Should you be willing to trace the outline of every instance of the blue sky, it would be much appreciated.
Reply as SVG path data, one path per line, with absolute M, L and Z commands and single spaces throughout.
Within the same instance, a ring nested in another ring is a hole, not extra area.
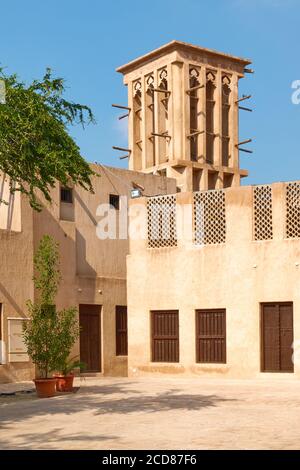
M 41 76 L 48 65 L 57 75 L 66 78 L 68 87 L 68 97 L 92 107 L 97 119 L 97 125 L 88 127 L 85 131 L 72 128 L 72 132 L 86 159 L 116 166 L 125 166 L 126 162 L 119 161 L 118 154 L 111 149 L 111 145 L 126 145 L 126 131 L 122 122 L 117 120 L 118 111 L 111 108 L 111 103 L 126 103 L 128 93 L 122 83 L 122 75 L 115 73 L 115 68 L 171 40 L 176 39 L 252 59 L 255 74 L 246 76 L 240 83 L 240 93 L 253 94 L 252 107 L 256 110 L 252 113 L 240 112 L 240 139 L 253 138 L 253 155 L 241 154 L 241 166 L 250 170 L 250 176 L 245 180 L 248 184 L 300 179 L 300 105 L 291 104 L 292 82 L 300 79 L 299 31 L 300 27 L 300 0 L 164 0 L 138 1 L 54 0 L 50 2 L 13 0 L 6 2 L 2 0 L 0 7 L 0 62 L 10 72 L 16 72 L 26 81 Z

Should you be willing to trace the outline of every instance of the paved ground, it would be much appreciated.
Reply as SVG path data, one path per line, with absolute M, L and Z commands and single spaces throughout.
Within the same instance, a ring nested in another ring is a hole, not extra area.
M 271 380 L 239 381 L 212 379 L 167 378 L 165 377 L 141 379 L 87 378 L 75 384 L 81 387 L 77 393 L 48 399 L 37 399 L 34 394 L 25 394 L 20 397 L 0 396 L 0 449 L 265 449 L 300 449 L 300 381 L 293 380 L 281 381 Z M 31 388 L 31 384 L 25 384 L 25 389 Z

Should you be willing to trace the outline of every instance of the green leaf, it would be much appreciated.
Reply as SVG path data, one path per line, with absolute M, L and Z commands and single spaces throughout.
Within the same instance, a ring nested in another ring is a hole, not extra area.
M 79 124 L 84 126 L 95 121 L 92 111 L 88 106 L 68 101 L 63 97 L 65 90 L 65 84 L 63 78 L 53 78 L 51 69 L 47 69 L 42 81 L 35 80 L 29 87 L 18 80 L 17 76 L 5 74 L 4 69 L 0 67 L 0 79 L 5 81 L 6 103 L 0 105 L 0 170 L 11 178 L 10 192 L 19 191 L 28 196 L 30 204 L 35 210 L 41 210 L 44 200 L 51 202 L 51 189 L 59 182 L 64 185 L 69 184 L 77 184 L 89 191 L 93 192 L 91 177 L 96 174 L 81 154 L 78 146 L 68 131 L 69 126 Z

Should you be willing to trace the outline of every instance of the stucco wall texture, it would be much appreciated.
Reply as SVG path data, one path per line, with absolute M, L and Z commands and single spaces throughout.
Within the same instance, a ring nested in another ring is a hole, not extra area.
M 253 186 L 225 188 L 226 232 L 226 242 L 222 244 L 196 246 L 190 236 L 178 241 L 178 247 L 156 248 L 148 248 L 147 240 L 130 240 L 130 253 L 127 259 L 127 285 L 129 320 L 129 357 L 128 370 L 129 376 L 159 373 L 233 377 L 255 377 L 268 375 L 261 372 L 260 305 L 264 302 L 293 302 L 294 333 L 295 345 L 300 339 L 300 239 L 286 239 L 285 183 L 271 184 L 272 190 L 273 240 L 265 241 L 253 241 Z M 195 329 L 195 309 L 226 308 L 227 364 L 196 364 Z M 177 364 L 151 362 L 151 347 L 150 314 L 151 310 L 176 310 L 179 309 L 179 338 L 180 358 Z M 296 350 L 294 357 L 294 373 L 271 374 L 283 378 L 300 376 L 300 361 Z M 178 207 L 192 203 L 193 193 L 185 193 L 176 195 Z M 179 231 L 183 222 L 177 216 L 177 228 Z M 142 202 L 140 201 L 131 201 L 132 205 Z
M 63 207 L 64 203 L 60 202 L 60 189 L 59 185 L 52 191 L 53 203 L 47 206 L 39 213 L 32 210 L 25 197 L 18 194 L 16 203 L 10 209 L 13 226 L 7 227 L 8 210 L 6 205 L 0 204 L 0 234 L 1 252 L 0 275 L 0 290 L 2 347 L 8 353 L 9 348 L 8 327 L 8 318 L 26 318 L 27 313 L 26 300 L 35 298 L 33 282 L 33 255 L 43 234 L 49 234 L 59 243 L 62 280 L 58 292 L 56 303 L 57 309 L 84 304 L 95 304 L 101 306 L 101 373 L 105 375 L 127 375 L 127 356 L 116 356 L 115 335 L 115 305 L 127 305 L 126 290 L 126 256 L 129 250 L 128 238 L 99 240 L 96 230 L 100 219 L 97 215 L 97 207 L 101 204 L 109 204 L 109 194 L 130 197 L 133 182 L 143 186 L 146 194 L 151 195 L 173 193 L 176 189 L 176 181 L 162 176 L 146 175 L 137 172 L 96 165 L 90 165 L 100 175 L 93 177 L 94 195 L 78 187 L 73 189 L 74 201 L 73 207 Z M 34 378 L 34 369 L 29 362 L 9 362 L 7 353 L 6 360 L 0 366 L 0 382 L 27 380 Z M 79 342 L 75 345 L 72 355 L 79 355 Z M 3 194 L 9 194 L 6 189 Z

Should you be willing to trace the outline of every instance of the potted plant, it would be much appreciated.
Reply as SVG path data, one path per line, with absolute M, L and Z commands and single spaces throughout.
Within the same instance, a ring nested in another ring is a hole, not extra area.
M 74 307 L 60 311 L 56 311 L 55 303 L 55 299 L 61 277 L 59 267 L 59 259 L 58 244 L 48 235 L 44 235 L 40 241 L 34 260 L 35 275 L 33 279 L 36 292 L 36 302 L 28 301 L 29 317 L 30 321 L 24 323 L 23 337 L 27 348 L 28 354 L 35 365 L 37 375 L 34 381 L 36 388 L 37 394 L 40 398 L 55 396 L 57 378 L 52 376 L 53 372 L 59 369 L 59 365 L 64 357 L 68 357 L 72 347 L 79 335 L 79 326 L 77 316 L 77 311 Z
M 56 368 L 57 360 L 57 340 L 55 332 L 55 318 L 45 314 L 41 306 L 28 302 L 29 316 L 30 321 L 25 322 L 23 335 L 25 344 L 26 344 L 28 353 L 32 361 L 36 365 L 37 371 L 37 376 L 34 381 L 38 397 L 42 398 L 54 396 L 55 392 L 56 381 L 51 374 Z
M 71 392 L 73 389 L 74 373 L 74 369 L 78 368 L 81 370 L 85 369 L 85 364 L 79 360 L 74 358 L 68 359 L 64 358 L 59 366 L 59 373 L 55 374 L 56 380 L 56 390 L 62 392 Z

